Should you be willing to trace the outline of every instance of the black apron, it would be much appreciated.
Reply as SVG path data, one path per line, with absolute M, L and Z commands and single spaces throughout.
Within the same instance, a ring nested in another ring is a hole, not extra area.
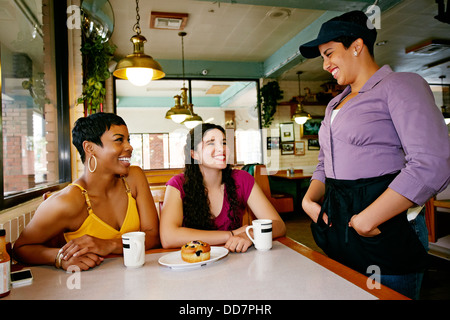
M 325 198 L 317 222 L 311 224 L 312 233 L 317 244 L 329 257 L 363 274 L 370 273 L 368 267 L 372 265 L 378 266 L 382 274 L 405 274 L 424 271 L 427 261 L 427 252 L 407 220 L 406 211 L 379 225 L 380 234 L 373 237 L 362 237 L 352 228 L 348 224 L 352 216 L 361 212 L 383 193 L 398 173 L 373 178 L 349 180 L 326 179 Z M 328 225 L 322 220 L 325 212 L 328 217 Z

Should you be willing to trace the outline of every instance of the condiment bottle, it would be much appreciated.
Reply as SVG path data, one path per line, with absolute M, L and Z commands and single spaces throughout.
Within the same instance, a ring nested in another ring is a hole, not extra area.
M 0 298 L 7 296 L 10 292 L 10 257 L 6 249 L 6 240 L 5 238 L 6 232 L 4 229 L 0 229 Z

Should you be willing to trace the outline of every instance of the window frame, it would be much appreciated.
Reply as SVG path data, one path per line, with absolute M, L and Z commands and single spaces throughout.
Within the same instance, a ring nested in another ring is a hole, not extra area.
M 256 86 L 256 92 L 257 98 L 256 107 L 258 111 L 258 119 L 256 120 L 258 123 L 258 129 L 261 133 L 260 145 L 261 151 L 261 158 L 259 162 L 263 162 L 264 158 L 265 142 L 263 139 L 262 129 L 263 131 L 261 116 L 261 106 L 260 91 L 261 87 L 259 79 L 249 78 L 237 78 L 217 77 L 219 78 L 201 77 L 190 76 L 184 78 L 172 77 L 169 76 L 157 81 L 169 81 L 174 80 L 181 81 L 183 80 L 187 82 L 188 88 L 188 93 L 189 103 L 191 103 L 193 97 L 191 93 L 192 86 L 192 82 L 199 81 L 222 82 L 220 81 L 239 82 L 254 82 Z M 115 113 L 117 114 L 117 97 L 116 80 L 125 81 L 113 76 L 113 108 Z M 145 134 L 150 132 L 133 132 L 133 134 Z M 235 165 L 242 165 L 236 161 Z M 170 136 L 170 132 L 159 132 L 162 133 L 168 133 Z M 143 169 L 146 170 L 154 170 L 152 169 Z M 170 149 L 169 151 L 169 158 L 170 156 Z M 166 169 L 172 169 L 170 167 Z
M 53 48 L 55 52 L 55 60 L 56 84 L 56 98 L 58 130 L 58 143 L 59 157 L 58 161 L 59 183 L 48 184 L 44 187 L 33 188 L 10 196 L 5 197 L 4 192 L 3 140 L 3 128 L 0 132 L 0 154 L 1 158 L 0 165 L 0 191 L 2 195 L 0 202 L 0 211 L 9 208 L 41 196 L 46 192 L 59 190 L 68 185 L 71 179 L 70 122 L 69 103 L 68 64 L 68 39 L 66 21 L 66 12 L 67 6 L 65 1 L 49 0 L 53 9 L 52 16 L 53 25 L 52 30 L 54 38 Z M 3 124 L 3 117 L 0 111 L 0 124 Z M 1 95 L 0 97 L 0 110 L 2 112 Z M 1 72 L 1 57 L 0 60 L 0 79 L 2 75 Z M 1 79 L 0 81 L 0 93 L 2 89 Z

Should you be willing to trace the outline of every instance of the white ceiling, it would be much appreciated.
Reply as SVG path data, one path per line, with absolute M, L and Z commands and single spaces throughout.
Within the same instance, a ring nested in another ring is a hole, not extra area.
M 190 16 L 184 31 L 188 33 L 184 39 L 185 53 L 185 60 L 225 61 L 232 62 L 264 62 L 276 56 L 277 52 L 290 40 L 296 37 L 305 42 L 311 39 L 302 39 L 302 34 L 313 26 L 316 30 L 320 24 L 314 25 L 315 21 L 325 14 L 337 15 L 343 12 L 354 9 L 364 10 L 375 1 L 371 0 L 344 1 L 328 0 L 321 1 L 299 0 L 229 0 L 223 1 L 201 0 L 154 0 L 139 2 L 142 34 L 148 39 L 144 51 L 157 60 L 181 60 L 181 41 L 177 30 L 162 30 L 150 29 L 149 24 L 151 11 L 186 13 Z M 439 75 L 446 75 L 445 83 L 450 83 L 449 61 L 437 67 L 426 69 L 427 65 L 450 58 L 450 50 L 428 56 L 416 56 L 404 53 L 406 48 L 432 38 L 450 40 L 450 25 L 434 19 L 438 7 L 435 0 L 404 0 L 399 2 L 390 0 L 379 0 L 376 4 L 383 9 L 380 20 L 382 28 L 378 30 L 378 41 L 387 41 L 387 45 L 375 47 L 375 58 L 380 65 L 389 64 L 397 71 L 410 71 L 420 73 L 431 83 L 440 83 Z M 136 6 L 134 0 L 109 0 L 113 8 L 115 16 L 115 27 L 111 39 L 118 47 L 116 52 L 117 58 L 131 53 L 132 49 L 129 39 L 134 34 L 132 27 L 136 21 Z M 276 76 L 280 79 L 297 80 L 297 71 L 303 71 L 302 80 L 331 80 L 330 76 L 322 70 L 320 58 L 304 61 L 297 51 L 291 55 L 297 55 L 298 64 L 292 66 Z M 289 10 L 290 14 L 275 18 L 270 18 L 270 12 L 280 9 Z M 283 5 L 278 8 L 272 4 Z M 334 10 L 330 12 L 326 8 Z
M 322 11 L 304 10 L 291 9 L 291 16 L 287 18 L 272 19 L 266 15 L 275 7 L 249 5 L 222 1 L 219 8 L 219 2 L 187 0 L 153 0 L 153 1 L 139 1 L 142 34 L 147 38 L 148 42 L 145 49 L 156 59 L 172 59 L 177 60 L 181 58 L 181 42 L 177 30 L 157 30 L 149 28 L 150 15 L 151 11 L 185 13 L 189 14 L 187 25 L 184 31 L 188 33 L 185 39 L 185 60 L 241 61 L 262 62 L 322 14 Z M 112 39 L 114 43 L 118 45 L 117 54 L 122 55 L 129 54 L 132 48 L 129 39 L 133 34 L 132 27 L 136 21 L 135 0 L 110 0 L 116 17 L 116 24 Z

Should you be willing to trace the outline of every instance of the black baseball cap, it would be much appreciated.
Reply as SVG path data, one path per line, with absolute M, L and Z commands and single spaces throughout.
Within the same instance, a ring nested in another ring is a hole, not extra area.
M 320 56 L 318 45 L 329 42 L 342 36 L 354 37 L 355 39 L 362 38 L 365 44 L 372 47 L 376 41 L 377 32 L 375 28 L 367 17 L 363 11 L 352 11 L 331 19 L 323 24 L 316 39 L 299 46 L 300 53 L 306 58 L 314 58 Z M 352 21 L 355 16 L 366 21 L 366 25 L 362 25 Z M 344 19 L 348 19 L 351 21 L 344 21 Z

